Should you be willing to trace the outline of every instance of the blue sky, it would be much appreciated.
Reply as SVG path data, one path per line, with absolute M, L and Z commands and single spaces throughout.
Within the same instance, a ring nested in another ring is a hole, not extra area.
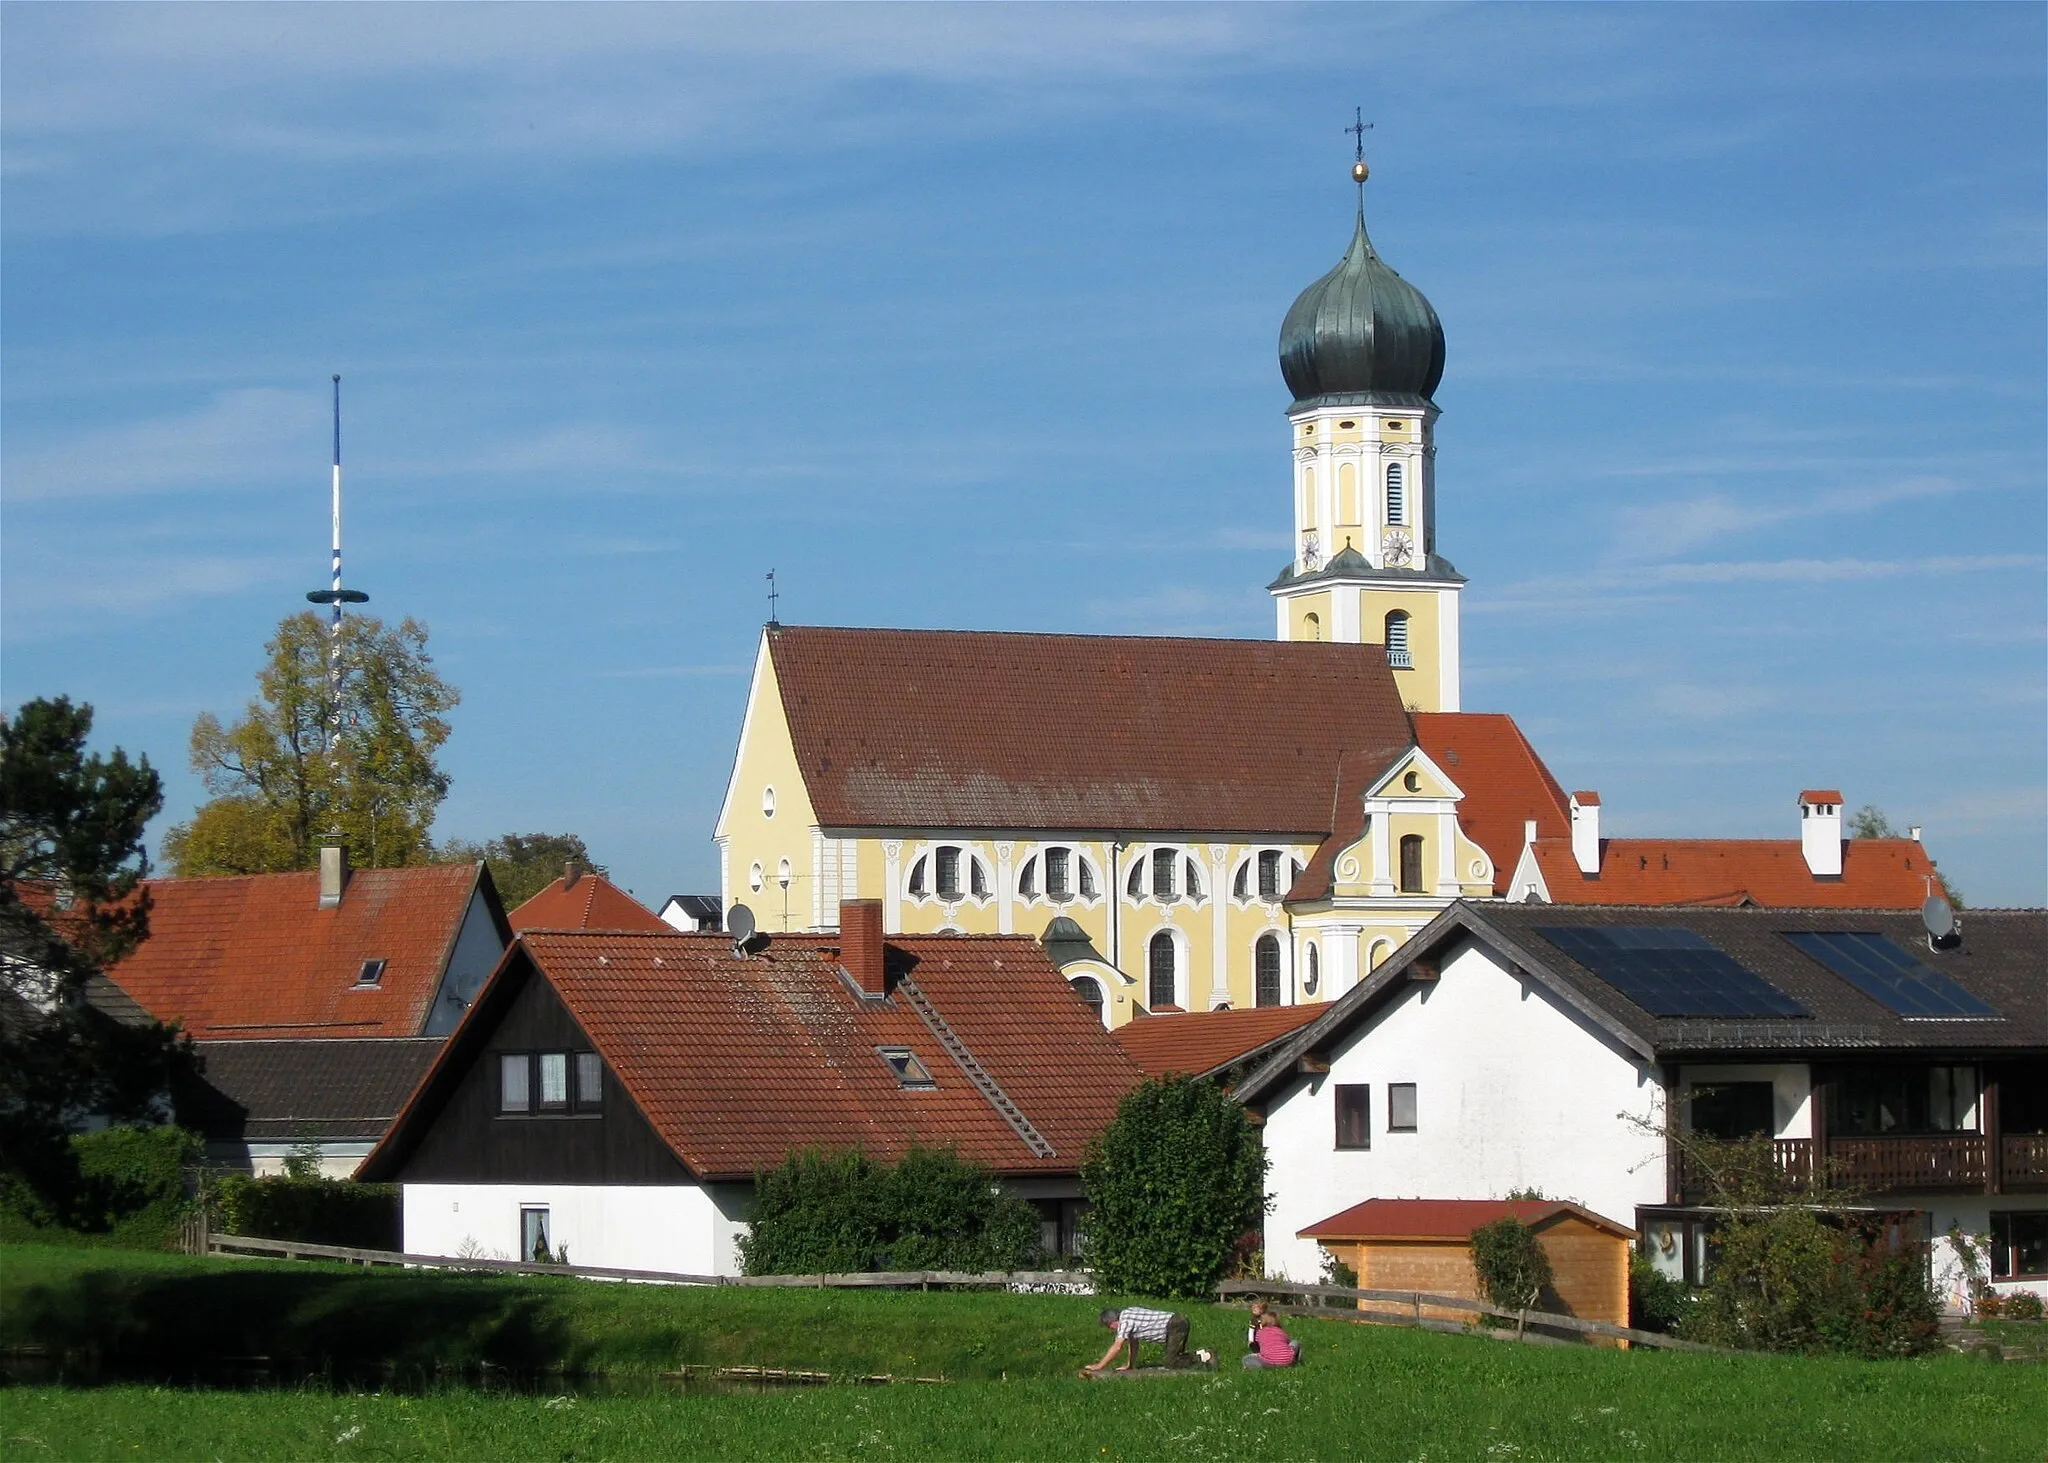
M 1439 309 L 1449 340 L 1439 433 L 1440 547 L 1467 575 L 1466 706 L 1515 713 L 1566 785 L 1598 787 L 1616 834 L 1795 835 L 1797 790 L 1826 784 L 1914 823 L 1974 904 L 2048 901 L 2048 575 L 2044 575 L 2044 13 L 2039 6 L 718 7 L 6 6 L 1 64 L 0 696 L 67 693 L 97 705 L 104 739 L 151 755 L 181 818 L 200 796 L 184 756 L 192 716 L 242 704 L 271 627 L 325 577 L 328 374 L 345 375 L 349 572 L 383 614 L 423 617 L 443 671 L 462 688 L 440 836 L 573 829 L 644 899 L 715 884 L 709 832 L 729 765 L 771 566 L 792 622 L 1265 636 L 1288 535 L 1288 459 L 1274 337 L 1288 303 L 1347 243 L 1350 109 L 1367 109 L 1375 242 Z

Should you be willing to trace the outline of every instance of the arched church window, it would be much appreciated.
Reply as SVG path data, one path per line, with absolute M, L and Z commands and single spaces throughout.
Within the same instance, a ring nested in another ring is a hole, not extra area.
M 1281 853 L 1275 849 L 1260 852 L 1258 860 L 1259 897 L 1269 900 L 1277 900 L 1283 892 L 1280 887 Z
M 1259 937 L 1254 947 L 1255 1005 L 1261 1007 L 1278 1006 L 1281 1002 L 1281 963 L 1279 942 L 1274 934 L 1268 933 Z
M 1388 613 L 1384 623 L 1384 643 L 1388 665 L 1393 668 L 1411 668 L 1413 664 L 1410 651 L 1409 628 L 1410 616 L 1404 611 L 1396 610 Z
M 1145 879 L 1148 866 L 1144 859 L 1134 861 L 1127 879 L 1127 894 L 1133 900 L 1141 899 L 1145 892 Z
M 1054 901 L 1066 900 L 1072 896 L 1069 879 L 1071 851 L 1065 848 L 1048 848 L 1045 853 L 1046 897 Z
M 1184 892 L 1188 900 L 1199 903 L 1204 897 L 1204 884 L 1198 864 L 1192 856 L 1184 861 Z
M 1321 627 L 1320 616 L 1314 612 L 1308 612 L 1304 617 L 1304 629 L 1308 640 L 1312 642 L 1321 642 Z
M 1303 987 L 1304 994 L 1313 996 L 1319 988 L 1319 952 L 1315 945 L 1311 944 L 1306 947 L 1306 971 Z
M 1151 895 L 1160 902 L 1170 902 L 1176 898 L 1175 864 L 1177 852 L 1170 849 L 1154 850 L 1151 862 L 1152 866 Z
M 915 897 L 923 897 L 928 891 L 928 860 L 921 856 L 912 865 L 906 885 L 909 894 Z
M 987 866 L 980 858 L 969 856 L 969 886 L 972 897 L 979 899 L 987 899 L 990 893 L 990 884 Z
M 1405 893 L 1424 893 L 1423 870 L 1424 839 L 1420 836 L 1412 834 L 1401 837 L 1399 845 L 1399 889 Z
M 1089 1007 L 1099 1020 L 1102 1015 L 1105 999 L 1100 982 L 1090 976 L 1083 975 L 1072 978 L 1070 985 L 1082 1002 Z
M 1406 523 L 1405 467 L 1403 463 L 1396 461 L 1388 464 L 1386 472 L 1387 521 L 1391 525 L 1401 525 Z
M 1248 859 L 1239 865 L 1234 875 L 1233 888 L 1233 897 L 1242 901 L 1250 898 L 1250 882 L 1254 864 L 1253 860 Z
M 1021 868 L 1018 880 L 1018 892 L 1020 897 L 1027 900 L 1036 899 L 1038 860 L 1034 857 L 1026 861 Z
M 1085 856 L 1078 853 L 1074 856 L 1078 877 L 1078 885 L 1080 897 L 1085 900 L 1092 900 L 1098 897 L 1098 884 L 1094 867 Z
M 960 849 L 953 847 L 940 847 L 935 853 L 936 877 L 936 891 L 940 898 L 957 899 L 961 893 L 960 870 Z
M 1153 936 L 1148 947 L 1148 1000 L 1152 1009 L 1177 1005 L 1177 957 L 1174 941 L 1169 933 L 1162 931 Z

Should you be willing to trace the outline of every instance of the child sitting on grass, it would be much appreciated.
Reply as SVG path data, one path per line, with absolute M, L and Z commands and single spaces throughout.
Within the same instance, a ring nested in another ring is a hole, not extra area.
M 1279 1324 L 1266 1301 L 1254 1301 L 1249 1339 L 1251 1349 L 1241 1362 L 1245 1369 L 1254 1369 L 1295 1366 L 1299 1361 L 1300 1349 Z

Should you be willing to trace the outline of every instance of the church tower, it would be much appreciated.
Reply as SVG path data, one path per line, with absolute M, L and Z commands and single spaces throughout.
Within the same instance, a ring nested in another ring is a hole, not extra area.
M 1432 399 L 1445 365 L 1443 328 L 1428 300 L 1381 259 L 1367 234 L 1363 198 L 1368 169 L 1361 155 L 1353 169 L 1359 200 L 1354 236 L 1341 262 L 1302 292 L 1285 316 L 1279 342 L 1281 372 L 1295 399 L 1287 412 L 1293 462 L 1294 558 L 1270 588 L 1277 601 L 1279 639 L 1384 644 L 1405 704 L 1420 711 L 1459 711 L 1459 604 L 1464 579 L 1437 551 L 1435 531 L 1434 425 L 1439 412 Z

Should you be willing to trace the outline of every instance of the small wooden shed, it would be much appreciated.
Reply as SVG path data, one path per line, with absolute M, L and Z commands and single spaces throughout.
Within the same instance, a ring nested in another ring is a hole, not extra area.
M 1299 1231 L 1299 1237 L 1313 1239 L 1356 1272 L 1360 1288 L 1415 1291 L 1461 1298 L 1481 1299 L 1470 1253 L 1470 1238 L 1475 1229 L 1512 1216 L 1533 1229 L 1554 1271 L 1555 1300 L 1572 1316 L 1627 1326 L 1629 1319 L 1629 1259 L 1634 1230 L 1573 1203 L 1561 1201 L 1374 1199 L 1359 1204 Z

